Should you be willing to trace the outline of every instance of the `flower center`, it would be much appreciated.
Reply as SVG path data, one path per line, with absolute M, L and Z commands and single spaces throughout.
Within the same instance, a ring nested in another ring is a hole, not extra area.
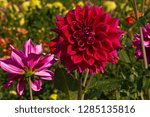
M 29 69 L 27 68 L 23 71 L 25 71 L 25 78 L 28 78 L 33 76 L 34 75 L 34 71 L 31 70 L 33 69 Z
M 73 35 L 74 41 L 75 39 L 76 44 L 79 48 L 80 51 L 86 50 L 87 46 L 88 48 L 89 46 L 94 44 L 95 40 L 94 35 L 95 37 L 95 34 L 91 29 L 89 26 L 86 26 L 82 25 L 78 30 L 74 31 Z

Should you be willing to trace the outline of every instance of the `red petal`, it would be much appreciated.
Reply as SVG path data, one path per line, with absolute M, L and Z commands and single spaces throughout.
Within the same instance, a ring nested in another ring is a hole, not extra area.
M 112 41 L 111 43 L 112 40 L 109 41 L 108 39 L 104 39 L 106 40 L 102 42 L 102 46 L 108 51 L 110 51 L 114 50 L 113 46 L 112 45 Z
M 83 58 L 89 65 L 93 65 L 95 61 L 93 58 L 88 56 L 84 54 L 83 57 Z
M 104 32 L 99 31 L 99 32 L 96 33 L 95 38 L 99 41 L 105 41 L 105 40 L 107 36 Z
M 98 51 L 100 52 L 95 52 L 94 54 L 94 58 L 99 61 L 106 61 L 107 56 L 106 55 L 103 51 Z
M 65 18 L 66 18 L 66 19 L 69 24 L 73 23 L 71 22 L 75 20 L 74 11 L 72 10 L 68 12 Z
M 75 48 L 74 45 L 68 45 L 67 52 L 69 55 L 73 55 L 77 53 Z
M 77 54 L 79 55 L 75 55 L 71 56 L 71 60 L 72 60 L 74 64 L 80 63 L 83 59 L 81 55 Z

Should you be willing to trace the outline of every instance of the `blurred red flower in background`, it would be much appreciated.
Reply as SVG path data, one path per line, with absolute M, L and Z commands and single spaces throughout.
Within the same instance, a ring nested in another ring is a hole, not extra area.
M 125 19 L 127 24 L 132 25 L 135 20 L 136 19 L 132 16 L 127 16 L 126 19 Z

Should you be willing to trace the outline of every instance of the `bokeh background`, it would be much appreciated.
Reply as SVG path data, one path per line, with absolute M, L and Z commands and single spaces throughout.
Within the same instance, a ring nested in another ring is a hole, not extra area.
M 138 7 L 139 11 L 138 14 L 140 18 L 137 22 L 135 15 L 135 9 L 132 0 L 81 0 L 0 0 L 0 58 L 8 58 L 10 55 L 10 50 L 9 45 L 11 44 L 17 48 L 21 48 L 25 41 L 31 38 L 35 44 L 41 43 L 43 44 L 44 52 L 49 53 L 50 51 L 49 46 L 49 42 L 57 35 L 50 30 L 56 27 L 55 23 L 57 14 L 58 15 L 64 16 L 69 10 L 73 9 L 78 5 L 82 7 L 87 4 L 95 4 L 104 7 L 106 12 L 110 13 L 112 17 L 116 17 L 119 18 L 119 28 L 125 31 L 124 36 L 120 39 L 122 46 L 123 44 L 123 49 L 119 50 L 118 53 L 120 60 L 116 65 L 107 64 L 104 74 L 99 73 L 94 75 L 89 90 L 86 92 L 85 99 L 119 99 L 117 100 L 125 99 L 129 100 L 146 99 L 150 98 L 148 91 L 150 87 L 150 69 L 144 70 L 143 60 L 137 60 L 135 57 L 135 49 L 132 45 L 131 41 L 134 39 L 134 35 L 139 32 L 139 26 L 145 26 L 146 23 L 150 22 L 150 12 L 149 6 L 150 0 L 137 0 Z M 61 100 L 63 99 L 67 99 L 67 93 L 65 89 L 67 87 L 62 86 L 63 82 L 68 82 L 71 94 L 71 99 L 75 99 L 75 94 L 77 91 L 76 87 L 77 87 L 75 79 L 68 75 L 64 67 L 59 64 L 55 64 L 52 69 L 55 73 L 55 81 L 43 81 L 43 89 L 39 92 L 33 92 L 34 99 L 47 99 L 45 100 L 53 99 L 53 100 L 57 99 Z M 16 91 L 16 84 L 14 83 L 10 87 L 6 89 L 0 88 L 0 99 L 29 99 L 28 87 L 25 87 L 25 91 L 21 97 L 18 97 Z M 4 85 L 7 80 L 7 75 L 4 71 L 0 69 L 0 86 Z M 61 66 L 61 70 L 57 67 Z M 74 76 L 74 72 L 70 74 Z M 62 80 L 67 78 L 67 81 Z

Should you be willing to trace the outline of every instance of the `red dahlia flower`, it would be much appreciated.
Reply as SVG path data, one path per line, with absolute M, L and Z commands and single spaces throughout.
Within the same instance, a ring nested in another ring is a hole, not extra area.
M 6 88 L 10 86 L 14 81 L 18 81 L 17 88 L 17 92 L 19 96 L 22 95 L 23 91 L 24 91 L 24 87 L 29 77 L 31 77 L 32 83 L 31 85 L 33 90 L 36 91 L 40 91 L 42 88 L 42 80 L 52 80 L 54 75 L 54 73 L 46 68 L 52 66 L 55 61 L 56 63 L 56 59 L 55 59 L 53 54 L 49 54 L 45 56 L 44 57 L 43 52 L 42 45 L 34 45 L 31 40 L 29 40 L 24 44 L 23 51 L 18 50 L 11 46 L 12 51 L 11 53 L 11 57 L 5 60 L 0 60 L 0 67 L 5 71 L 9 73 L 8 79 L 9 79 L 7 83 L 2 87 L 5 88 Z
M 120 44 L 119 40 L 121 36 L 123 33 L 123 31 L 118 29 L 118 19 L 114 18 L 111 18 L 110 14 L 108 14 L 104 13 L 104 9 L 95 5 L 91 7 L 88 5 L 83 8 L 82 8 L 78 6 L 74 9 L 76 10 L 71 10 L 67 13 L 65 17 L 63 19 L 61 16 L 57 16 L 57 23 L 56 21 L 57 28 L 53 30 L 58 34 L 58 36 L 50 42 L 50 46 L 51 52 L 55 54 L 59 57 L 60 57 L 61 62 L 68 68 L 68 72 L 70 72 L 77 69 L 80 73 L 89 69 L 92 74 L 96 72 L 104 72 L 104 68 L 107 62 L 116 63 L 118 59 L 117 52 L 116 50 L 122 47 Z

